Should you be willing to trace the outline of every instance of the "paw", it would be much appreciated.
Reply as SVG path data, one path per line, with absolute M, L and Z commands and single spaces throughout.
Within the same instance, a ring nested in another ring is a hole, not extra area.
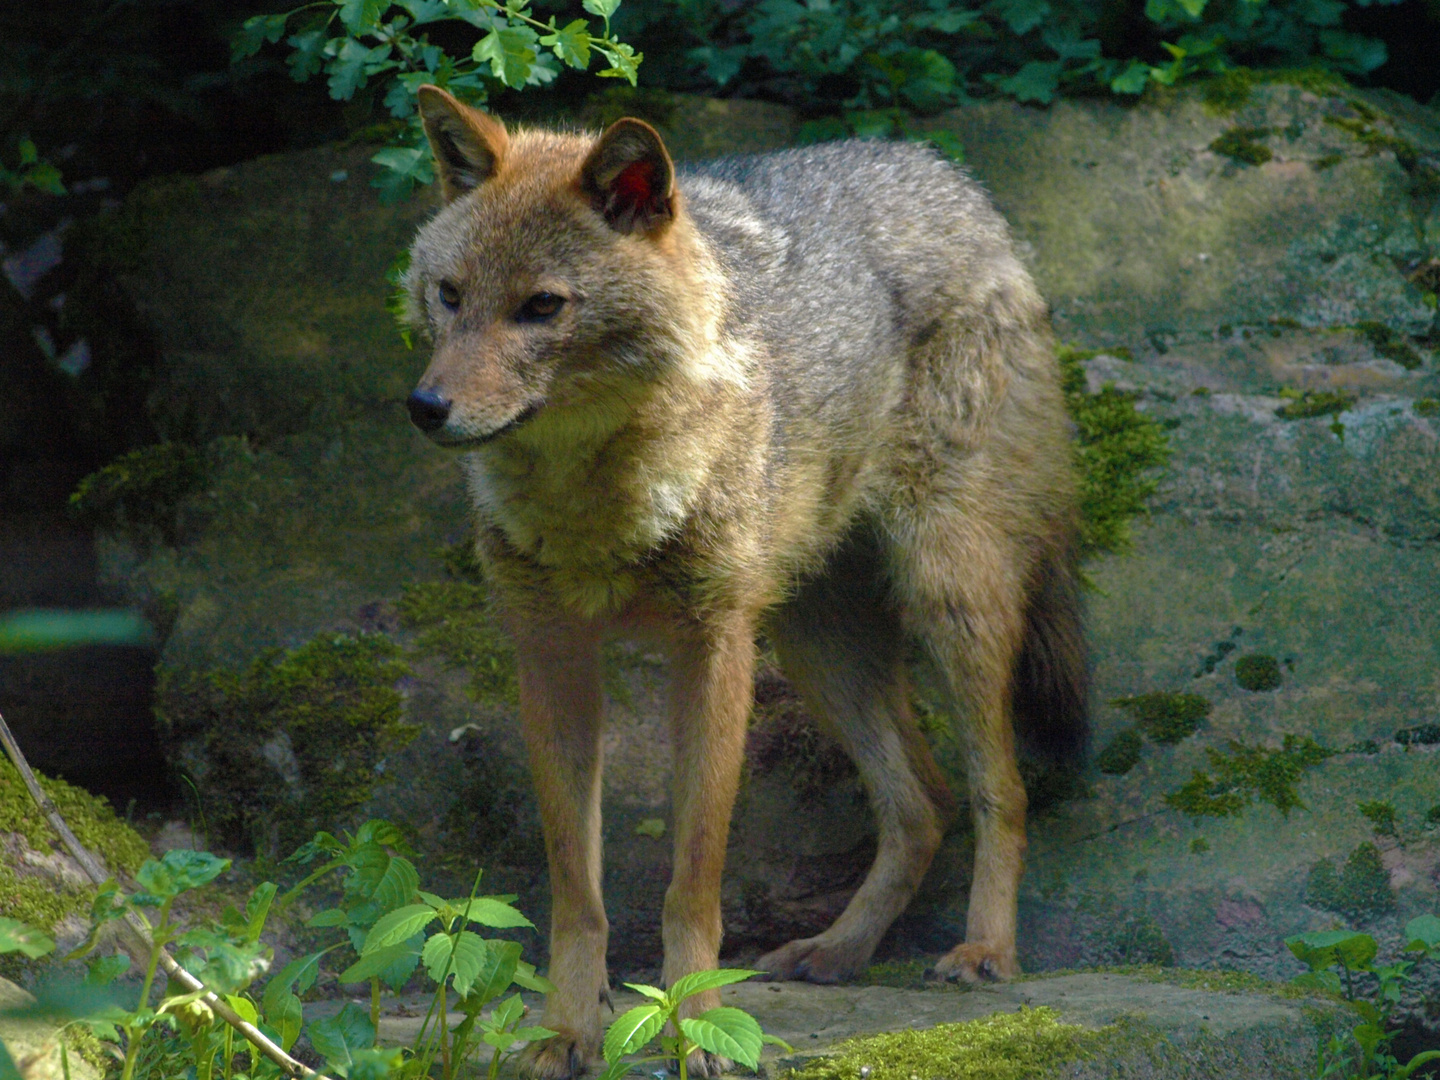
M 520 1060 L 520 1071 L 523 1076 L 539 1080 L 572 1080 L 585 1074 L 598 1051 L 598 1041 L 585 1040 L 571 1033 L 562 1031 L 556 1036 L 531 1045 L 524 1051 Z
M 713 1079 L 729 1073 L 733 1070 L 733 1063 L 730 1059 L 719 1056 L 703 1050 L 698 1050 L 689 1056 L 687 1063 L 687 1076 Z
M 862 970 L 870 958 L 870 951 L 853 944 L 836 944 L 826 942 L 822 936 L 793 941 L 761 957 L 754 966 L 766 973 L 770 981 L 793 980 L 824 984 L 831 984 L 848 981 Z
M 947 981 L 961 981 L 972 984 L 1009 980 L 1019 973 L 1019 967 L 1015 959 L 1013 947 L 1006 949 L 981 943 L 963 943 L 938 960 L 929 974 Z

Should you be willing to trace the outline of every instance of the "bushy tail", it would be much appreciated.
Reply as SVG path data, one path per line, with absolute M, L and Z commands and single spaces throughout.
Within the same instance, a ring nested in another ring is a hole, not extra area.
M 1012 692 L 1013 714 L 1023 750 L 1029 755 L 1047 763 L 1078 768 L 1085 763 L 1090 735 L 1088 712 L 1089 673 L 1081 616 L 1081 586 L 1076 545 L 1072 542 L 1053 550 L 1036 572 L 1030 592 L 1025 642 L 1016 663 Z

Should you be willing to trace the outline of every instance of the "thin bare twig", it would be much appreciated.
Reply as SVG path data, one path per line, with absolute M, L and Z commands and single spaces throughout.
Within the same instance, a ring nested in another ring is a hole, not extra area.
M 184 987 L 187 992 L 204 992 L 203 1001 L 215 1014 L 240 1033 L 265 1056 L 291 1077 L 320 1080 L 328 1079 L 292 1057 L 252 1024 L 244 1020 L 223 998 L 206 988 L 202 982 L 178 963 L 165 949 L 158 950 L 160 965 L 169 977 Z M 90 879 L 99 887 L 111 877 L 100 862 L 78 839 L 63 818 L 58 809 L 40 785 L 4 719 L 0 714 L 0 743 L 19 773 L 29 793 L 51 826 Z M 138 914 L 127 910 L 125 917 L 126 928 L 146 956 L 155 948 L 148 926 Z

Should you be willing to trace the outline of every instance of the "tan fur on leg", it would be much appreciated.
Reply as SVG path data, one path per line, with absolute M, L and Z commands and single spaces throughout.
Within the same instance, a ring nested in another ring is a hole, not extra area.
M 742 764 L 747 721 L 751 705 L 755 626 L 753 617 L 736 615 L 719 620 L 673 644 L 674 685 L 671 708 L 676 752 L 674 791 L 675 822 L 674 867 L 663 910 L 664 980 L 668 987 L 688 973 L 716 968 L 721 937 L 720 886 L 730 821 Z M 729 1061 L 698 1051 L 688 1066 L 690 1074 L 711 1078 L 729 1069 Z M 720 1005 L 718 990 L 691 997 L 681 1009 L 688 1018 Z
M 1026 794 L 1018 772 L 1010 700 L 1010 683 L 1023 632 L 1022 565 L 1004 541 L 975 515 L 951 512 L 946 514 L 916 513 L 895 516 L 894 525 L 896 579 L 910 628 L 919 635 L 946 679 L 955 707 L 957 733 L 964 748 L 976 846 L 965 942 L 936 963 L 937 974 L 969 981 L 1009 978 L 1019 972 L 1015 956 L 1018 886 L 1024 862 Z
M 547 996 L 542 1024 L 559 1034 L 528 1049 L 523 1065 L 525 1072 L 542 1080 L 561 1080 L 581 1074 L 598 1054 L 601 1036 L 600 1000 L 608 988 L 605 960 L 608 927 L 601 896 L 600 824 L 601 718 L 598 635 L 578 626 L 547 626 L 515 630 L 522 727 L 529 753 L 544 830 L 552 890 L 551 955 L 547 976 L 557 989 Z

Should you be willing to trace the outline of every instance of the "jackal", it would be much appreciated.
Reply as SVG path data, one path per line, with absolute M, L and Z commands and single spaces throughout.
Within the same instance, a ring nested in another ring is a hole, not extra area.
M 521 718 L 542 814 L 553 898 L 549 997 L 542 1023 L 561 1034 L 532 1050 L 529 1069 L 547 1079 L 579 1074 L 600 1045 L 607 925 L 601 894 L 601 638 L 614 633 L 655 637 L 668 652 L 673 681 L 668 712 L 675 746 L 673 877 L 663 905 L 664 981 L 716 966 L 721 937 L 720 880 L 751 705 L 757 634 L 764 632 L 808 705 L 855 759 L 878 821 L 878 856 L 857 894 L 825 933 L 783 945 L 757 962 L 775 978 L 840 981 L 862 968 L 925 874 L 952 809 L 949 792 L 910 710 L 906 642 L 917 642 L 945 678 L 966 762 L 976 847 L 965 940 L 935 964 L 939 974 L 973 981 L 1014 975 L 1017 890 L 1027 838 L 1014 732 L 1049 755 L 1072 759 L 1084 752 L 1086 681 L 1075 564 L 1077 513 L 1069 436 L 1046 307 L 1014 251 L 1006 225 L 976 183 L 928 149 L 911 144 L 853 141 L 675 169 L 659 134 L 638 119 L 620 120 L 599 136 L 516 130 L 430 86 L 419 97 L 445 204 L 415 239 L 407 284 L 411 318 L 433 341 L 433 359 L 407 404 L 413 421 L 437 444 L 458 450 L 478 523 L 478 552 L 517 655 Z

